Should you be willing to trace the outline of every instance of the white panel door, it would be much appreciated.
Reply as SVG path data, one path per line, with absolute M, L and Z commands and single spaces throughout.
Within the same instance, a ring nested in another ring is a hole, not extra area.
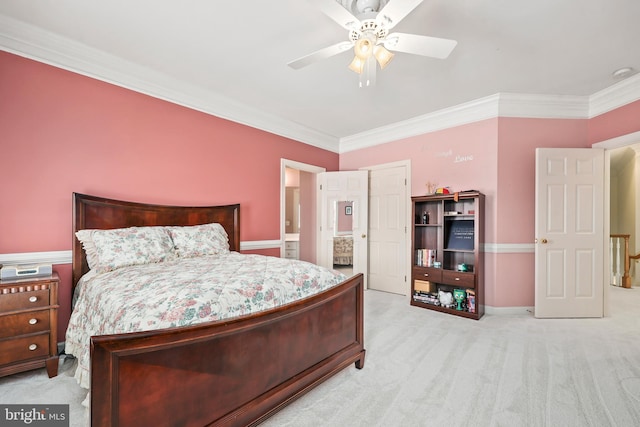
M 318 264 L 329 268 L 333 268 L 333 238 L 338 235 L 336 231 L 337 223 L 337 211 L 338 201 L 351 201 L 352 208 L 351 212 L 352 220 L 353 252 L 353 273 L 363 273 L 366 287 L 367 282 L 368 266 L 368 171 L 341 171 L 339 172 L 326 172 L 318 174 L 319 192 L 319 213 L 320 217 L 318 221 L 320 225 L 318 247 Z
M 369 288 L 404 295 L 408 295 L 407 268 L 407 203 L 406 166 L 383 169 L 374 169 L 370 170 L 369 186 Z
M 536 154 L 535 285 L 535 316 L 540 318 L 603 317 L 604 264 L 604 151 L 600 149 L 582 149 L 538 148 Z

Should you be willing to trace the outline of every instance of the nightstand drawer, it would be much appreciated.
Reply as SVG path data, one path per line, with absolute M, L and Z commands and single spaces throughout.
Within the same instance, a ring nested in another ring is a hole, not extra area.
M 292 259 L 296 259 L 298 255 L 297 252 L 297 250 L 285 250 L 285 258 Z
M 0 338 L 4 338 L 14 336 L 49 331 L 50 327 L 50 310 L 40 310 L 31 312 L 16 314 L 12 315 L 0 316 Z
M 297 250 L 298 248 L 298 242 L 294 241 L 286 241 L 285 244 L 285 249 L 288 250 L 292 249 L 293 250 Z
M 14 338 L 0 341 L 0 365 L 26 360 L 34 358 L 45 357 L 49 355 L 49 332 L 43 334 Z
M 13 293 L 0 294 L 0 311 L 5 312 L 9 312 L 19 310 L 26 310 L 35 309 L 41 307 L 47 307 L 49 304 L 49 290 L 27 291 Z

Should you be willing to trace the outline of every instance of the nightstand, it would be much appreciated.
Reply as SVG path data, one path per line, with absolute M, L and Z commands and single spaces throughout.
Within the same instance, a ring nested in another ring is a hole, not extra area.
M 285 244 L 285 258 L 292 259 L 299 259 L 299 242 L 297 241 L 286 241 Z
M 0 377 L 28 370 L 46 367 L 49 378 L 56 376 L 58 371 L 57 333 L 58 291 L 59 278 L 56 272 L 52 276 L 37 278 L 24 278 L 13 280 L 0 281 Z

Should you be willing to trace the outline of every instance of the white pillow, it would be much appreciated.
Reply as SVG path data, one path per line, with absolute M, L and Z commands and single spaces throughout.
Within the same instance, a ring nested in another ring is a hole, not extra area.
M 195 257 L 199 256 L 223 254 L 229 252 L 229 247 L 228 236 L 224 228 L 218 223 L 211 223 L 202 225 L 188 226 L 172 226 L 166 227 L 173 241 L 176 253 L 180 257 Z
M 155 263 L 175 258 L 174 246 L 170 236 L 164 227 L 132 227 L 126 228 L 106 230 L 80 230 L 75 234 L 82 243 L 87 255 L 87 261 L 90 269 L 100 272 L 110 271 L 125 266 Z

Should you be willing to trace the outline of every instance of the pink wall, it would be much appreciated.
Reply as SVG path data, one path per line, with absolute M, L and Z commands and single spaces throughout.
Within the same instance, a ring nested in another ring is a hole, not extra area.
M 485 193 L 487 197 L 487 219 L 493 215 L 497 177 L 497 118 L 420 135 L 364 149 L 344 153 L 340 155 L 340 170 L 355 170 L 361 167 L 376 165 L 411 159 L 411 196 L 423 195 L 427 193 L 427 182 L 436 183 L 439 187 L 448 186 L 454 191 L 460 191 L 474 189 Z M 485 231 L 486 235 L 494 235 L 493 222 L 487 221 Z
M 535 237 L 535 149 L 539 147 L 552 148 L 557 147 L 572 148 L 589 147 L 587 140 L 587 120 L 500 118 L 498 129 L 498 158 L 497 203 L 494 217 L 497 233 L 493 242 L 503 244 L 533 244 Z M 534 253 L 493 253 L 486 257 L 487 274 L 485 278 L 486 296 L 491 306 L 504 307 L 530 306 L 534 305 L 535 289 Z
M 2 176 L 2 193 L 0 199 L 0 253 L 13 253 L 70 250 L 72 241 L 71 225 L 72 191 L 128 200 L 163 204 L 198 205 L 241 203 L 241 241 L 280 239 L 280 158 L 284 158 L 337 170 L 339 155 L 262 131 L 218 118 L 93 79 L 0 51 L 0 113 Z M 55 266 L 62 276 L 61 292 L 60 333 L 65 330 L 69 314 L 70 280 L 67 266 Z
M 590 118 L 588 127 L 589 131 L 589 143 L 590 145 L 601 141 L 640 131 L 640 100 L 639 100 L 591 119 Z
M 421 135 L 373 147 L 342 154 L 340 158 L 340 170 L 346 170 L 410 159 L 412 174 L 412 195 L 426 195 L 426 181 L 436 182 L 438 186 L 449 186 L 455 191 L 474 189 L 486 194 L 485 221 L 485 242 L 491 244 L 504 244 L 508 243 L 533 244 L 534 210 L 535 147 L 587 147 L 587 120 L 573 120 L 496 118 Z M 494 253 L 488 252 L 485 261 L 485 300 L 488 305 L 496 307 L 532 306 L 534 302 L 534 253 Z
M 188 205 L 241 203 L 242 241 L 279 239 L 280 157 L 338 170 L 338 155 L 248 127 L 0 51 L 0 118 L 2 174 L 3 182 L 0 204 L 0 253 L 11 253 L 68 250 L 71 246 L 71 195 L 72 191 L 145 202 Z M 640 100 L 590 120 L 569 120 L 497 118 L 438 131 L 340 155 L 340 171 L 410 159 L 412 164 L 412 195 L 425 195 L 428 181 L 457 190 L 476 189 L 486 194 L 486 242 L 500 244 L 533 242 L 534 147 L 589 147 L 592 143 L 640 130 Z M 486 270 L 487 304 L 495 307 L 533 306 L 533 253 L 488 253 Z M 65 329 L 70 310 L 70 265 L 55 266 L 62 278 L 61 295 L 60 333 Z M 278 256 L 278 249 L 259 252 Z

